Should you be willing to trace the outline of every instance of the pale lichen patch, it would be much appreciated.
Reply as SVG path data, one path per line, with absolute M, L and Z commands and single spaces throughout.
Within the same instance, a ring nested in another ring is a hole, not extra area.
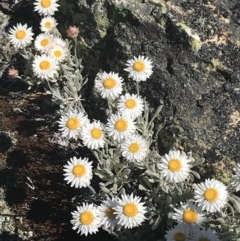
M 240 122 L 240 112 L 238 111 L 234 111 L 230 116 L 231 121 L 229 125 L 233 127 L 236 127 Z
M 186 15 L 186 14 L 182 9 L 177 6 L 173 4 L 169 1 L 167 2 L 166 3 L 166 4 L 169 8 L 178 13 L 182 15 Z

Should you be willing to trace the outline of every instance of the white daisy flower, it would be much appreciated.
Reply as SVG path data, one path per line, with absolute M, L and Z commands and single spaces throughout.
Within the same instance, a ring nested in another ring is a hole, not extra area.
M 32 28 L 27 28 L 27 24 L 25 24 L 23 25 L 18 23 L 18 24 L 11 29 L 10 29 L 8 37 L 9 37 L 10 41 L 10 42 L 16 49 L 20 49 L 24 48 L 29 45 L 30 45 L 33 39 L 33 35 Z
M 63 39 L 56 37 L 55 36 L 54 41 L 55 45 L 60 46 L 63 48 L 67 48 L 67 44 Z
M 136 81 L 136 82 L 145 81 L 150 77 L 153 72 L 152 69 L 153 68 L 152 61 L 148 59 L 148 57 L 145 58 L 144 56 L 137 56 L 139 57 L 134 57 L 134 59 L 128 60 L 126 66 L 127 64 L 127 68 L 123 69 L 128 72 L 129 72 L 129 77 Z
M 36 11 L 41 15 L 47 16 L 48 15 L 54 15 L 54 12 L 57 11 L 58 11 L 59 4 L 57 4 L 58 0 L 36 0 L 34 3 L 35 7 L 34 5 L 34 11 Z
M 184 181 L 188 176 L 190 171 L 190 165 L 189 163 L 190 161 L 187 156 L 184 152 L 170 150 L 169 154 L 166 154 L 160 158 L 160 161 L 157 166 L 160 170 L 161 173 L 165 178 L 168 182 L 174 182 L 176 183 Z
M 121 199 L 119 199 L 117 204 L 115 208 L 116 212 L 114 213 L 117 214 L 116 218 L 119 219 L 118 224 L 119 224 L 126 228 L 133 228 L 138 226 L 142 224 L 142 222 L 147 218 L 143 215 L 148 211 L 146 211 L 146 207 L 143 205 L 146 203 L 140 203 L 141 198 L 137 196 L 134 197 L 132 193 L 129 197 L 129 195 L 121 195 Z
M 39 34 L 36 38 L 34 44 L 35 44 L 35 48 L 39 51 L 47 53 L 46 52 L 52 47 L 53 41 L 53 36 L 48 34 Z
M 234 176 L 233 174 L 231 181 L 231 185 L 235 187 L 236 192 L 240 191 L 240 163 L 239 165 L 238 163 L 237 168 L 234 168 L 235 174 Z
M 217 180 L 213 179 L 208 179 L 203 182 L 199 184 L 195 184 L 193 185 L 194 191 L 194 198 L 195 200 L 202 208 L 204 210 L 211 213 L 219 211 L 227 204 L 228 198 L 228 194 L 227 187 L 221 182 Z
M 50 51 L 51 56 L 56 60 L 60 62 L 63 62 L 67 57 L 67 50 L 66 48 L 61 46 L 62 45 L 55 45 Z
M 144 103 L 142 99 L 136 95 L 132 94 L 131 96 L 129 93 L 127 93 L 123 96 L 121 96 L 118 102 L 117 109 L 123 114 L 125 114 L 130 116 L 133 118 L 135 118 L 141 115 L 143 111 L 144 107 Z
M 50 33 L 53 32 L 53 31 L 56 27 L 58 23 L 57 22 L 55 18 L 50 16 L 49 16 L 42 18 L 42 19 L 40 23 L 40 28 L 42 32 Z
M 211 230 L 211 228 L 206 229 L 206 227 L 202 228 L 204 229 L 199 229 L 194 235 L 191 240 L 192 241 L 218 241 L 220 240 L 217 233 Z
M 115 227 L 116 227 L 119 220 L 115 217 L 118 216 L 114 213 L 116 212 L 115 208 L 117 205 L 117 201 L 114 199 L 109 199 L 105 201 L 104 201 L 99 208 L 100 213 L 100 217 L 102 220 L 102 226 L 106 229 L 110 229 L 108 230 L 113 231 Z
M 103 73 L 99 73 L 96 77 L 95 82 L 95 87 L 96 89 L 104 99 L 113 100 L 117 98 L 122 92 L 122 85 L 123 79 L 116 73 L 112 72 L 108 73 L 104 72 Z
M 76 159 L 78 158 L 74 157 L 72 158 L 71 158 L 67 165 L 64 165 L 64 176 L 65 176 L 64 180 L 66 180 L 68 184 L 71 183 L 71 187 L 75 186 L 75 188 L 80 188 L 89 186 L 93 175 L 92 172 L 92 162 L 89 162 L 87 158 L 80 159 L 82 158 Z
M 121 144 L 121 152 L 123 157 L 127 160 L 131 162 L 135 162 L 133 161 L 139 162 L 144 160 L 148 154 L 149 150 L 147 141 L 139 135 L 129 135 L 129 136 L 125 138 Z
M 92 149 L 96 149 L 103 148 L 105 141 L 104 127 L 103 124 L 100 123 L 100 121 L 95 121 L 92 123 L 87 122 L 82 129 L 81 134 L 81 139 L 83 140 L 83 144 L 89 148 Z
M 33 73 L 38 77 L 42 79 L 54 78 L 54 75 L 57 75 L 59 67 L 58 63 L 53 59 L 53 57 L 45 55 L 41 55 L 43 56 L 36 56 L 33 62 L 33 66 L 32 64 L 33 69 Z
M 184 203 L 181 202 L 180 205 L 181 204 L 180 208 L 174 208 L 175 212 L 172 218 L 177 221 L 182 228 L 188 232 L 193 233 L 195 232 L 197 228 L 202 228 L 202 225 L 203 223 L 208 221 L 208 220 L 205 216 L 201 208 L 199 207 L 191 201 Z
M 72 218 L 71 222 L 73 225 L 73 230 L 77 230 L 77 233 L 81 232 L 81 235 L 85 234 L 86 237 L 88 234 L 92 234 L 98 232 L 98 230 L 101 225 L 101 220 L 99 216 L 99 208 L 92 204 L 83 203 L 83 205 L 77 207 L 77 211 L 72 212 Z
M 59 123 L 61 135 L 70 139 L 71 138 L 77 140 L 80 135 L 81 129 L 84 124 L 88 121 L 88 119 L 84 114 L 84 113 L 75 109 L 74 110 L 70 110 L 68 113 L 64 114 L 58 122 Z
M 190 241 L 191 236 L 188 232 L 178 225 L 176 226 L 170 230 L 168 231 L 167 232 L 165 236 L 166 241 Z
M 118 141 L 122 140 L 135 132 L 136 128 L 135 123 L 130 117 L 124 115 L 120 115 L 119 113 L 117 114 L 112 114 L 109 118 L 107 124 L 106 130 L 107 130 L 109 136 L 113 137 L 114 140 L 118 140 Z

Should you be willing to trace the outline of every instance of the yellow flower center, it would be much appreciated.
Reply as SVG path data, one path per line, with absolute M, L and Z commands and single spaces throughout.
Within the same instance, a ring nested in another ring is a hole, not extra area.
M 201 237 L 203 238 L 201 238 L 197 241 L 212 241 L 206 238 Z
M 107 210 L 105 212 L 107 217 L 111 219 L 115 219 L 117 215 L 113 213 L 116 211 L 112 208 L 114 207 L 109 207 L 105 209 Z
M 127 203 L 123 208 L 123 212 L 126 216 L 130 217 L 134 217 L 138 212 L 138 210 L 137 206 L 133 203 Z
M 180 160 L 176 159 L 171 159 L 168 164 L 168 168 L 173 172 L 179 171 L 181 169 L 182 165 Z
M 85 175 L 86 173 L 86 167 L 83 165 L 80 164 L 75 166 L 74 167 L 72 171 L 73 174 L 77 177 L 81 177 Z
M 25 38 L 26 36 L 27 35 L 25 30 L 18 30 L 15 35 L 17 39 L 21 39 L 20 40 Z
M 49 61 L 45 60 L 41 62 L 39 66 L 41 70 L 46 70 L 50 69 L 51 65 Z
M 46 39 L 42 39 L 40 43 L 41 45 L 41 46 L 45 47 L 48 46 L 50 41 L 48 40 L 50 39 L 44 38 Z
M 51 28 L 52 25 L 50 21 L 46 21 L 44 26 L 46 27 L 44 28 Z
M 191 224 L 196 223 L 198 217 L 198 213 L 194 210 L 191 209 L 184 211 L 183 215 L 183 219 L 186 223 Z
M 132 99 L 129 99 L 125 102 L 125 106 L 130 109 L 134 109 L 132 108 L 136 107 L 136 101 Z
M 66 124 L 68 128 L 72 130 L 76 130 L 80 125 L 80 120 L 77 118 L 73 117 L 69 119 Z
M 137 151 L 141 148 L 140 147 L 138 143 L 131 143 L 129 147 L 129 151 L 133 153 L 139 152 Z
M 133 69 L 138 72 L 140 72 L 144 70 L 145 69 L 145 65 L 144 62 L 140 61 L 136 61 L 133 65 Z
M 127 121 L 123 119 L 118 119 L 120 120 L 117 120 L 115 124 L 115 128 L 119 131 L 125 131 L 127 129 L 128 125 Z
M 106 89 L 111 89 L 115 87 L 117 83 L 115 82 L 117 81 L 112 78 L 108 78 L 104 80 L 103 83 L 103 84 Z
M 86 225 L 88 225 L 92 223 L 94 219 L 94 217 L 92 213 L 93 212 L 87 211 L 83 212 L 80 216 L 80 220 L 81 224 Z
M 206 190 L 204 194 L 205 199 L 210 202 L 213 202 L 217 200 L 219 194 L 217 190 L 214 188 L 210 188 Z
M 41 5 L 43 8 L 47 8 L 51 6 L 52 5 L 51 0 L 43 0 L 41 1 Z
M 97 128 L 93 128 L 91 131 L 91 134 L 94 139 L 100 139 L 102 135 L 102 131 L 101 130 Z
M 60 58 L 62 55 L 62 51 L 58 50 L 56 50 L 54 51 L 54 55 L 56 58 Z
M 185 241 L 186 239 L 186 235 L 185 234 L 181 232 L 176 232 L 178 233 L 174 234 L 174 237 L 175 241 Z

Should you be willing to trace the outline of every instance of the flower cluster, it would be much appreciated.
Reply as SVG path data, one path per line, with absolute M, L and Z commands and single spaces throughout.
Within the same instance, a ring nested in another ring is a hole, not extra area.
M 195 171 L 191 170 L 195 166 L 203 162 L 196 163 L 191 154 L 176 150 L 171 150 L 161 157 L 155 150 L 150 150 L 153 142 L 153 125 L 150 125 L 159 112 L 159 107 L 152 119 L 148 119 L 148 103 L 140 95 L 138 90 L 137 94 L 123 93 L 124 80 L 118 73 L 110 72 L 111 73 L 102 72 L 95 77 L 95 90 L 108 102 L 109 114 L 105 124 L 97 120 L 91 122 L 84 111 L 76 109 L 70 110 L 62 115 L 59 124 L 62 137 L 75 140 L 92 150 L 98 162 L 98 168 L 92 172 L 103 180 L 100 186 L 103 194 L 108 196 L 111 192 L 112 199 L 104 200 L 100 193 L 100 199 L 104 203 L 100 206 L 85 204 L 76 208 L 78 211 L 73 212 L 73 228 L 86 235 L 96 232 L 100 226 L 111 233 L 124 228 L 131 228 L 141 226 L 146 218 L 145 213 L 149 212 L 149 216 L 157 216 L 150 223 L 161 219 L 161 215 L 169 213 L 173 224 L 178 223 L 166 232 L 165 237 L 167 241 L 219 240 L 220 235 L 213 230 L 209 223 L 213 218 L 213 214 L 223 212 L 229 201 L 230 194 L 225 185 L 216 179 L 207 179 L 197 184 L 193 182 L 193 175 L 199 178 Z M 92 169 L 91 163 L 83 160 L 74 158 L 71 162 L 64 166 L 65 180 L 76 188 L 87 187 L 91 189 Z M 127 62 L 125 70 L 129 72 L 129 77 L 135 81 L 137 88 L 140 81 L 145 81 L 152 73 L 152 62 L 147 58 L 140 56 Z M 120 198 L 117 194 L 117 190 L 121 190 L 128 185 L 129 175 L 132 171 L 139 175 L 139 189 L 145 192 L 145 201 L 150 199 L 152 203 L 145 206 L 140 202 L 140 198 L 123 194 Z M 176 205 L 171 205 L 160 214 L 156 215 L 150 212 L 158 207 L 158 197 L 164 202 L 168 202 L 170 191 Z M 159 184 L 158 195 L 153 199 L 152 189 L 155 182 Z M 179 188 L 185 194 L 179 199 Z M 235 175 L 232 184 L 238 187 Z M 138 169 L 146 171 L 141 174 Z M 107 187 L 112 184 L 111 188 Z M 113 151 L 105 151 L 110 149 Z
M 34 0 L 34 9 L 42 18 L 40 22 L 41 33 L 34 37 L 33 29 L 25 24 L 19 23 L 10 30 L 8 36 L 10 42 L 16 50 L 27 59 L 33 74 L 27 69 L 27 78 L 46 80 L 53 100 L 60 106 L 58 123 L 59 131 L 56 135 L 57 143 L 67 150 L 74 144 L 79 148 L 84 147 L 92 151 L 91 155 L 78 157 L 79 151 L 63 166 L 63 176 L 68 186 L 77 189 L 82 188 L 84 195 L 73 212 L 71 223 L 76 231 L 82 235 L 94 234 L 101 228 L 112 234 L 119 240 L 146 240 L 146 232 L 151 240 L 159 240 L 159 233 L 167 241 L 203 241 L 231 240 L 225 235 L 228 231 L 233 241 L 237 240 L 240 232 L 240 222 L 235 213 L 240 213 L 240 199 L 232 193 L 240 190 L 240 164 L 236 169 L 229 186 L 215 179 L 208 178 L 204 181 L 193 168 L 203 163 L 203 159 L 195 160 L 190 152 L 186 152 L 173 149 L 164 155 L 160 155 L 158 139 L 160 130 L 162 126 L 160 113 L 162 106 L 153 111 L 144 97 L 140 93 L 139 87 L 141 83 L 147 81 L 153 73 L 153 61 L 148 57 L 140 55 L 126 61 L 125 70 L 136 89 L 136 93 L 132 93 L 134 88 L 126 91 L 124 77 L 114 71 L 98 73 L 95 79 L 94 96 L 102 97 L 108 104 L 105 121 L 96 120 L 89 117 L 82 104 L 80 91 L 87 81 L 80 75 L 83 68 L 77 54 L 77 40 L 80 30 L 75 26 L 70 26 L 67 31 L 70 42 L 63 39 L 57 29 L 58 24 L 53 15 L 58 9 L 58 0 Z M 21 78 L 17 69 L 13 66 L 8 66 L 7 75 L 9 79 Z M 74 42 L 74 57 L 69 45 Z M 98 176 L 97 182 L 93 179 Z M 201 181 L 196 182 L 195 177 Z M 114 1 L 125 3 L 124 1 Z
M 74 230 L 77 230 L 78 234 L 80 232 L 86 236 L 89 234 L 96 233 L 100 227 L 113 231 L 117 226 L 131 229 L 131 228 L 139 226 L 146 218 L 144 214 L 146 213 L 146 208 L 139 197 L 135 196 L 131 195 L 122 195 L 121 198 L 113 199 L 106 199 L 99 207 L 93 204 L 89 204 L 85 203 L 81 206 L 77 206 L 77 211 L 72 212 L 73 219 L 71 221 Z

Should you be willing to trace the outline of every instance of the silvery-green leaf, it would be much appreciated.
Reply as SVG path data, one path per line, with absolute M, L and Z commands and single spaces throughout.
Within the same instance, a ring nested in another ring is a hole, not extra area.
M 200 179 L 200 175 L 196 172 L 192 170 L 191 169 L 191 173 L 198 179 Z
M 109 175 L 108 175 L 104 172 L 101 170 L 99 170 L 95 169 L 94 174 L 100 177 L 101 179 L 106 181 L 109 180 Z
M 126 192 L 124 188 L 121 188 L 120 194 L 121 193 L 122 194 L 126 194 Z
M 117 183 L 114 183 L 112 188 L 112 192 L 115 193 L 117 193 L 118 186 Z
M 131 172 L 131 170 L 127 168 L 123 170 L 123 174 L 124 176 L 127 175 L 128 176 Z
M 150 176 L 155 177 L 159 178 L 158 177 L 158 175 L 149 170 L 146 170 L 145 173 Z
M 146 191 L 148 190 L 142 185 L 140 183 L 138 187 L 139 187 L 139 190 Z
M 203 158 L 201 158 L 199 159 L 193 163 L 192 162 L 192 167 L 198 166 L 204 163 L 205 159 Z
M 111 192 L 108 188 L 104 187 L 101 187 L 101 190 L 106 193 L 111 193 Z
M 157 229 L 161 221 L 161 219 L 160 214 L 157 219 L 155 221 L 151 228 L 153 231 Z
M 234 195 L 235 194 L 230 194 L 229 196 L 229 200 L 230 200 L 234 207 L 237 211 L 239 214 L 240 212 L 240 198 Z
M 152 219 L 154 218 L 150 219 L 149 225 L 152 225 L 154 223 L 154 219 Z

